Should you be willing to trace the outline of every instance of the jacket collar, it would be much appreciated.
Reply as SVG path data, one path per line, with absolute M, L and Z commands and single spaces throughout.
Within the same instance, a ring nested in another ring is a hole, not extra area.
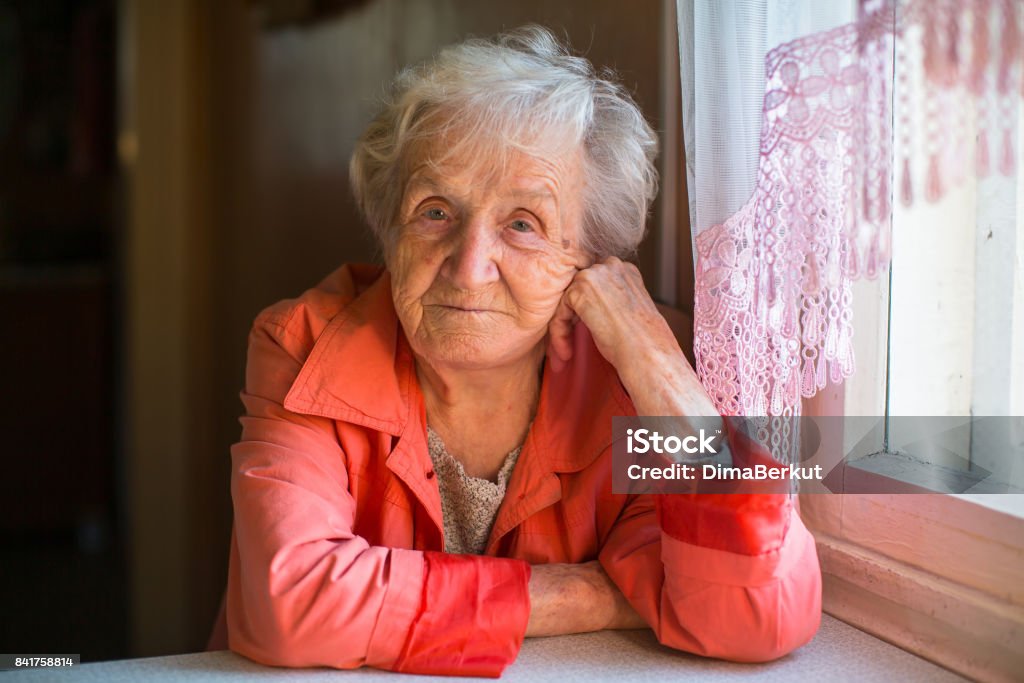
M 331 320 L 318 338 L 285 399 L 284 407 L 294 412 L 321 416 L 372 428 L 396 436 L 402 435 L 409 417 L 411 382 L 415 382 L 411 355 L 405 342 L 392 304 L 389 273 L 384 271 L 360 294 Z
M 413 355 L 399 324 L 391 299 L 390 274 L 385 271 L 361 294 L 332 319 L 317 340 L 286 397 L 284 407 L 293 412 L 315 415 L 369 427 L 401 438 L 411 423 L 421 426 L 422 397 L 416 376 Z M 571 472 L 583 469 L 611 444 L 611 418 L 616 415 L 635 415 L 635 411 L 614 370 L 598 352 L 586 327 L 578 323 L 574 332 L 574 354 L 570 363 L 558 373 L 545 364 L 537 415 L 527 438 L 526 449 L 543 451 L 546 465 L 556 472 Z

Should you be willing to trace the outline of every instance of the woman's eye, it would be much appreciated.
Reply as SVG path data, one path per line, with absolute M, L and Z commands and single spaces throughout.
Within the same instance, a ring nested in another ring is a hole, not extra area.
M 514 231 L 522 232 L 529 232 L 533 231 L 533 226 L 528 222 L 524 220 L 514 220 L 510 225 Z
M 448 218 L 448 214 L 441 208 L 433 207 L 435 208 L 430 208 L 423 212 L 423 215 L 430 220 L 437 221 L 445 220 Z

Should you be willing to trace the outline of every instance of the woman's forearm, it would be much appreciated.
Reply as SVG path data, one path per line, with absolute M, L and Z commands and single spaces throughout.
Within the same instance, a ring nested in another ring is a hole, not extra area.
M 690 415 L 706 417 L 718 417 L 719 413 L 707 392 L 702 386 L 695 371 L 690 367 L 681 350 L 674 348 L 656 348 L 638 352 L 618 371 L 639 415 Z
M 526 637 L 559 635 L 609 629 L 642 628 L 648 626 L 631 606 L 597 561 L 578 564 L 552 564 L 534 565 L 529 583 L 531 610 Z

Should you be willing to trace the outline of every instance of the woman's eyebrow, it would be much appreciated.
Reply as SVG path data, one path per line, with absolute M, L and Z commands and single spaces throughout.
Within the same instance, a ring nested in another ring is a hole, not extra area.
M 445 194 L 447 193 L 444 187 L 430 176 L 422 175 L 414 175 L 408 182 L 406 186 L 406 192 L 415 189 L 421 189 L 428 190 L 434 193 Z
M 545 188 L 544 189 L 530 190 L 514 190 L 509 194 L 514 198 L 523 198 L 534 199 L 553 203 L 557 203 L 557 197 L 549 190 Z
M 545 186 L 533 189 L 529 188 L 517 189 L 513 188 L 503 194 L 508 198 L 516 202 L 531 201 L 547 205 L 556 210 L 559 205 L 557 195 Z M 427 173 L 415 172 L 406 185 L 406 194 L 415 191 L 424 191 L 445 196 L 452 196 L 458 194 L 455 190 Z
M 528 190 L 513 190 L 506 195 L 516 203 L 528 203 L 532 205 L 536 208 L 538 207 L 553 215 L 557 215 L 559 206 L 558 197 L 546 187 L 542 189 Z

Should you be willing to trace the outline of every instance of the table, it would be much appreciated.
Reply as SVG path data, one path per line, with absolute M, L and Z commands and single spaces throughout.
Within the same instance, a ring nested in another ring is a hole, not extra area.
M 828 681 L 960 681 L 965 679 L 824 614 L 820 631 L 810 644 L 779 660 L 764 664 L 741 664 L 708 659 L 674 651 L 658 644 L 650 631 L 609 631 L 558 637 L 527 639 L 516 661 L 506 669 L 500 680 L 504 683 L 575 683 L 669 681 Z M 0 683 L 19 681 L 62 681 L 116 683 L 123 681 L 185 681 L 191 683 L 258 681 L 316 683 L 438 683 L 442 681 L 466 681 L 472 679 L 407 675 L 369 669 L 342 671 L 330 669 L 287 669 L 262 666 L 229 651 L 220 651 L 150 658 L 91 663 L 76 668 L 5 672 L 0 673 Z

